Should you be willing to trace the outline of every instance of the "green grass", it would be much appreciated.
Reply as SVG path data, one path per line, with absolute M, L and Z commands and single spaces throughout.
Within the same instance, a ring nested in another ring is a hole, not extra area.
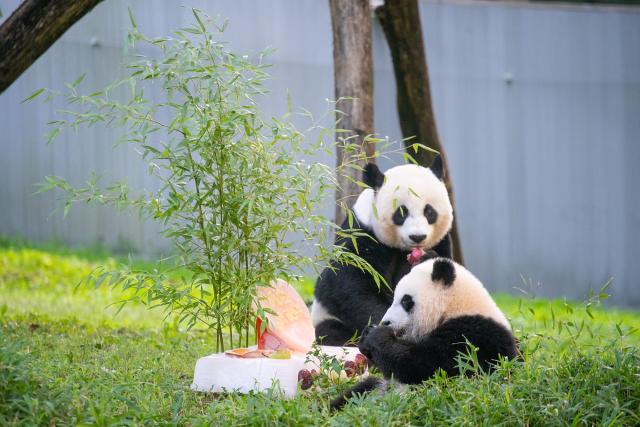
M 521 299 L 501 294 L 496 299 L 511 320 L 523 347 L 523 361 L 508 362 L 494 373 L 470 378 L 435 378 L 405 392 L 371 396 L 347 406 L 342 412 L 332 415 L 326 409 L 327 400 L 348 384 L 341 384 L 320 393 L 310 393 L 288 401 L 269 394 L 241 395 L 209 395 L 189 391 L 196 358 L 214 351 L 212 334 L 202 330 L 182 331 L 158 309 L 150 310 L 139 302 L 128 305 L 114 318 L 115 307 L 105 308 L 124 297 L 115 290 L 75 288 L 98 264 L 116 266 L 121 260 L 108 257 L 103 251 L 72 251 L 58 247 L 37 248 L 0 241 L 0 425 L 130 425 L 134 424 L 221 425 L 411 425 L 640 425 L 640 334 L 633 329 L 640 326 L 640 312 L 609 309 L 577 302 Z M 305 300 L 310 300 L 313 284 L 310 280 L 297 285 Z

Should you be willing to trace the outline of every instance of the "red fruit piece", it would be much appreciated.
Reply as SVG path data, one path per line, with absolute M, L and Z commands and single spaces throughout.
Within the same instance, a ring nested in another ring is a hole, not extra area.
M 261 332 L 261 325 L 263 321 L 260 317 L 256 317 L 256 332 L 257 346 L 259 350 L 277 350 L 282 348 L 286 348 L 286 345 L 276 336 L 267 329 Z
M 354 361 L 346 361 L 344 364 L 344 369 L 348 377 L 352 377 L 355 376 L 358 371 L 358 367 Z
M 298 381 L 302 381 L 302 380 L 307 378 L 311 376 L 311 372 L 310 371 L 306 369 L 303 369 L 298 372 Z
M 299 371 L 298 376 L 298 381 L 300 384 L 301 389 L 304 390 L 308 389 L 312 386 L 313 382 L 312 374 L 307 369 L 303 369 Z
M 357 370 L 358 374 L 363 374 L 366 369 L 368 365 L 368 362 L 367 357 L 361 354 L 357 354 L 355 357 L 355 363 L 357 367 Z
M 415 265 L 420 262 L 421 259 L 426 253 L 423 248 L 414 248 L 409 254 L 407 257 L 407 261 L 411 266 Z

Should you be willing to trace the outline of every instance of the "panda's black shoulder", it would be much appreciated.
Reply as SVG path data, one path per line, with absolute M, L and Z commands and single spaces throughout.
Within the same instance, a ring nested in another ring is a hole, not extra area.
M 348 218 L 344 220 L 341 226 L 341 233 L 336 236 L 336 244 L 341 245 L 347 249 L 355 251 L 355 249 L 353 242 L 355 240 L 358 247 L 358 252 L 365 250 L 369 253 L 371 249 L 377 248 L 386 251 L 394 249 L 382 243 L 377 239 L 372 227 L 360 223 L 353 212 L 351 223 Z
M 385 275 L 386 279 L 392 281 L 394 285 L 400 278 L 410 270 L 410 266 L 406 260 L 407 252 L 388 246 L 377 239 L 372 227 L 360 223 L 354 213 L 351 224 L 348 219 L 344 221 L 341 227 L 341 233 L 336 236 L 336 245 L 340 245 L 346 250 L 357 254 L 365 260 L 380 273 Z
M 511 331 L 494 319 L 478 314 L 471 314 L 454 317 L 443 321 L 429 334 L 428 339 L 432 345 L 439 345 L 446 349 L 450 346 L 456 349 L 460 346 L 465 346 L 467 341 L 479 349 L 479 361 L 484 365 L 489 362 L 497 360 L 498 356 L 513 358 L 518 355 L 517 343 Z
M 441 241 L 432 248 L 438 255 L 438 256 L 453 259 L 452 241 L 451 237 L 450 232 L 443 237 Z

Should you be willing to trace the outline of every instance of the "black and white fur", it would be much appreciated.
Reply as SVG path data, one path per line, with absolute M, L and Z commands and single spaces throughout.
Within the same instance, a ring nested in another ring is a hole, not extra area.
M 377 367 L 387 380 L 391 378 L 402 384 L 418 384 L 431 377 L 441 368 L 449 375 L 459 374 L 456 358 L 460 353 L 467 354 L 467 341 L 477 349 L 477 361 L 482 370 L 488 371 L 499 358 L 514 358 L 518 353 L 516 342 L 506 318 L 479 280 L 468 270 L 448 259 L 436 258 L 417 265 L 397 284 L 393 303 L 382 319 L 380 326 L 367 328 L 362 335 L 359 350 L 369 359 L 369 363 Z M 332 408 L 337 409 L 355 394 L 386 387 L 386 381 L 370 377 L 331 403 Z
M 453 219 L 453 212 L 446 188 L 442 181 L 443 169 L 441 158 L 437 155 L 429 168 L 413 165 L 404 165 L 391 168 L 383 174 L 374 163 L 365 166 L 363 181 L 372 188 L 363 190 L 353 207 L 354 219 L 353 228 L 364 234 L 356 237 L 357 251 L 350 239 L 339 239 L 336 243 L 344 245 L 345 250 L 356 252 L 384 277 L 390 289 L 382 285 L 379 289 L 371 276 L 354 266 L 334 264 L 324 270 L 316 282 L 314 301 L 311 312 L 317 338 L 325 345 L 343 345 L 352 338 L 361 333 L 367 325 L 378 323 L 393 301 L 393 290 L 398 282 L 410 269 L 407 259 L 408 254 L 415 246 L 429 250 L 430 256 L 451 257 L 451 243 L 449 233 Z M 349 224 L 346 219 L 341 229 L 350 230 Z

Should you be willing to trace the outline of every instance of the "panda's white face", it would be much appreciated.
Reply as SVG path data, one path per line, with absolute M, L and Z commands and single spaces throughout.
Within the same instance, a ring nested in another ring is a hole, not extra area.
M 383 317 L 380 324 L 388 326 L 394 329 L 398 335 L 405 335 L 418 338 L 430 332 L 445 320 L 465 315 L 481 315 L 492 319 L 503 325 L 510 330 L 510 324 L 482 284 L 473 274 L 460 265 L 446 258 L 434 258 L 417 265 L 397 283 L 394 293 L 394 301 Z
M 416 266 L 399 281 L 395 289 L 393 302 L 379 324 L 392 327 L 400 335 L 419 337 L 434 329 L 442 318 L 447 306 L 447 296 L 448 286 L 441 286 L 445 283 L 434 283 L 432 276 L 434 260 L 432 259 Z
M 359 219 L 372 228 L 377 239 L 385 245 L 404 250 L 410 250 L 415 247 L 432 248 L 449 232 L 453 219 L 453 211 L 445 185 L 429 168 L 413 165 L 401 165 L 385 171 L 383 185 L 375 191 L 370 189 L 364 191 L 354 206 L 354 210 Z

